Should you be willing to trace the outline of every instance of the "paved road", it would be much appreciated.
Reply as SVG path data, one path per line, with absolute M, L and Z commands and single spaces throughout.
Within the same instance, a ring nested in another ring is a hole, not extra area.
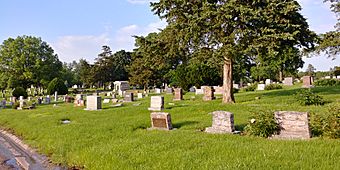
M 38 154 L 31 149 L 20 140 L 16 137 L 5 132 L 0 130 L 0 170 L 4 169 L 9 168 L 9 170 L 23 170 L 21 169 L 28 170 L 62 170 L 67 168 L 62 168 L 49 164 L 47 158 L 43 156 Z

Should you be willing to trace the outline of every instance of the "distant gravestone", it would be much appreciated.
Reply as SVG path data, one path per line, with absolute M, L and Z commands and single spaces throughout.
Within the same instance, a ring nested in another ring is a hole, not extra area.
M 155 88 L 155 92 L 156 94 L 160 94 L 161 93 L 161 89 L 159 88 Z
M 303 76 L 302 80 L 303 78 L 303 86 L 301 87 L 308 88 L 312 87 L 312 77 L 310 76 Z
M 124 102 L 133 102 L 134 100 L 133 95 L 134 94 L 130 92 L 126 92 L 124 98 Z
M 293 77 L 286 77 L 284 80 L 284 85 L 288 86 L 292 86 L 293 84 Z
M 233 84 L 233 88 L 238 89 L 240 89 L 240 85 L 238 84 Z
M 283 111 L 278 111 L 280 112 L 275 112 L 275 117 L 276 121 L 279 125 L 280 130 L 278 134 L 274 136 L 274 138 L 289 139 L 309 139 L 311 136 L 311 132 L 309 128 L 309 114 L 306 112 Z
M 103 103 L 108 104 L 106 103 L 110 103 L 110 99 L 105 99 L 104 98 Z
M 266 79 L 265 84 L 268 85 L 272 84 L 274 82 L 270 79 Z
M 39 105 L 42 104 L 42 98 L 39 97 L 37 100 L 37 101 Z
M 183 90 L 181 88 L 177 88 L 173 91 L 175 91 L 173 100 L 176 101 L 183 100 Z
M 58 92 L 56 90 L 54 96 L 54 101 L 58 101 Z
M 204 86 L 203 89 L 204 96 L 203 97 L 203 101 L 210 101 L 215 99 L 214 94 L 214 89 L 210 86 Z
M 196 92 L 196 88 L 195 87 L 191 87 L 189 90 L 189 92 Z
M 101 97 L 99 96 L 87 96 L 86 106 L 86 110 L 98 110 L 102 108 L 101 99 Z
M 4 98 L 1 102 L 1 105 L 4 110 L 6 108 L 6 104 L 7 102 Z
M 331 79 L 331 76 L 325 76 L 325 79 Z
M 137 93 L 138 100 L 139 99 L 140 99 L 144 98 L 144 94 L 142 93 Z
M 196 95 L 200 95 L 204 94 L 203 91 L 203 89 L 196 89 L 195 94 Z
M 148 108 L 148 110 L 153 111 L 159 111 L 164 110 L 164 97 L 162 96 L 151 96 L 151 99 L 150 108 Z
M 151 129 L 170 130 L 172 129 L 171 115 L 168 113 L 158 112 L 154 112 L 152 113 L 151 114 L 151 119 L 152 127 Z
M 257 90 L 261 91 L 264 90 L 265 90 L 266 85 L 264 84 L 258 84 Z
M 166 92 L 169 94 L 172 94 L 173 92 L 173 88 L 166 88 Z
M 211 114 L 213 115 L 212 122 L 212 127 L 210 127 L 206 128 L 205 132 L 210 133 L 233 133 L 234 129 L 234 117 L 232 113 L 224 111 L 216 111 Z
M 49 95 L 47 95 L 45 99 L 45 104 L 50 104 L 51 100 Z
M 223 94 L 223 87 L 217 86 L 213 86 L 215 96 L 217 94 Z
M 336 76 L 337 79 L 340 79 L 340 76 Z

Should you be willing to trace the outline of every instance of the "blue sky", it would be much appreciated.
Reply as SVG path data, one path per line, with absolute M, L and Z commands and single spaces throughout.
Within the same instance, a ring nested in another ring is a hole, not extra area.
M 14 38 L 20 35 L 29 35 L 41 37 L 42 39 L 50 44 L 58 55 L 60 60 L 64 62 L 69 62 L 83 58 L 91 62 L 96 58 L 101 49 L 101 45 L 109 45 L 114 52 L 123 49 L 129 51 L 134 48 L 134 42 L 133 35 L 146 35 L 151 32 L 157 31 L 160 28 L 164 28 L 166 24 L 164 21 L 160 21 L 158 17 L 153 15 L 150 9 L 148 0 L 53 0 L 0 0 L 0 41 L 2 42 L 10 37 Z M 298 0 L 303 8 L 302 13 L 308 19 L 311 29 L 319 33 L 323 33 L 334 29 L 336 18 L 330 11 L 328 4 L 321 3 L 324 0 Z M 329 70 L 329 68 L 340 64 L 340 56 L 335 60 L 328 59 L 323 56 L 315 56 L 308 59 L 304 59 L 306 63 L 304 70 L 310 62 L 319 70 Z

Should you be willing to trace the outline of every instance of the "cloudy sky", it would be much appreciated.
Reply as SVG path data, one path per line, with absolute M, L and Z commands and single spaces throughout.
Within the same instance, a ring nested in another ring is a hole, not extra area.
M 0 41 L 2 42 L 10 37 L 14 38 L 21 35 L 29 35 L 41 37 L 42 39 L 50 44 L 58 55 L 60 60 L 64 62 L 69 62 L 83 58 L 91 62 L 96 58 L 101 49 L 101 45 L 109 45 L 114 52 L 122 49 L 130 51 L 134 48 L 134 42 L 133 35 L 146 35 L 149 33 L 165 27 L 166 23 L 153 14 L 150 9 L 149 4 L 150 0 L 60 0 L 56 1 L 38 0 L 0 0 L 0 21 L 1 25 L 0 32 Z M 327 4 L 322 3 L 323 0 L 298 0 L 303 8 L 302 12 L 309 22 L 311 29 L 319 33 L 323 33 L 334 29 L 336 18 L 331 12 Z M 310 62 L 319 70 L 329 70 L 329 68 L 340 64 L 340 56 L 335 60 L 328 59 L 323 56 L 315 56 L 305 60 L 305 68 Z

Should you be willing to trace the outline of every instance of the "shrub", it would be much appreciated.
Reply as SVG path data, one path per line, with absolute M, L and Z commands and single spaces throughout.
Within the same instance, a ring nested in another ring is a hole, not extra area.
M 239 89 L 233 88 L 233 93 L 238 93 L 239 91 Z
M 68 89 L 62 80 L 58 78 L 54 78 L 49 84 L 47 90 L 47 94 L 52 95 L 57 91 L 58 93 L 58 95 L 63 95 L 68 94 Z
M 322 79 L 324 80 L 319 80 L 314 83 L 315 86 L 340 86 L 340 80 L 332 79 Z
M 25 98 L 29 97 L 28 96 L 27 91 L 22 87 L 17 87 L 13 90 L 12 95 L 18 99 L 21 95 L 22 96 Z
M 269 90 L 282 89 L 282 86 L 279 84 L 271 84 L 266 86 L 265 85 L 265 90 Z
M 339 103 L 336 105 L 330 106 L 327 113 L 321 114 L 311 114 L 310 123 L 311 128 L 313 136 L 321 136 L 329 138 L 336 139 L 340 138 L 340 107 Z
M 255 83 L 251 85 L 243 88 L 242 87 L 241 91 L 249 92 L 247 91 L 255 91 L 257 87 L 257 85 L 259 84 Z
M 264 111 L 259 111 L 261 112 L 253 113 L 252 112 L 251 120 L 247 125 L 245 128 L 245 133 L 246 135 L 264 137 L 268 137 L 272 135 L 277 133 L 279 131 L 279 127 L 272 112 Z
M 16 109 L 20 106 L 19 102 L 15 102 L 14 104 L 13 102 L 12 109 Z
M 309 89 L 303 89 L 299 91 L 298 91 L 295 96 L 296 96 L 296 99 L 300 104 L 305 106 L 310 105 L 324 105 L 325 102 L 321 96 L 315 94 Z

